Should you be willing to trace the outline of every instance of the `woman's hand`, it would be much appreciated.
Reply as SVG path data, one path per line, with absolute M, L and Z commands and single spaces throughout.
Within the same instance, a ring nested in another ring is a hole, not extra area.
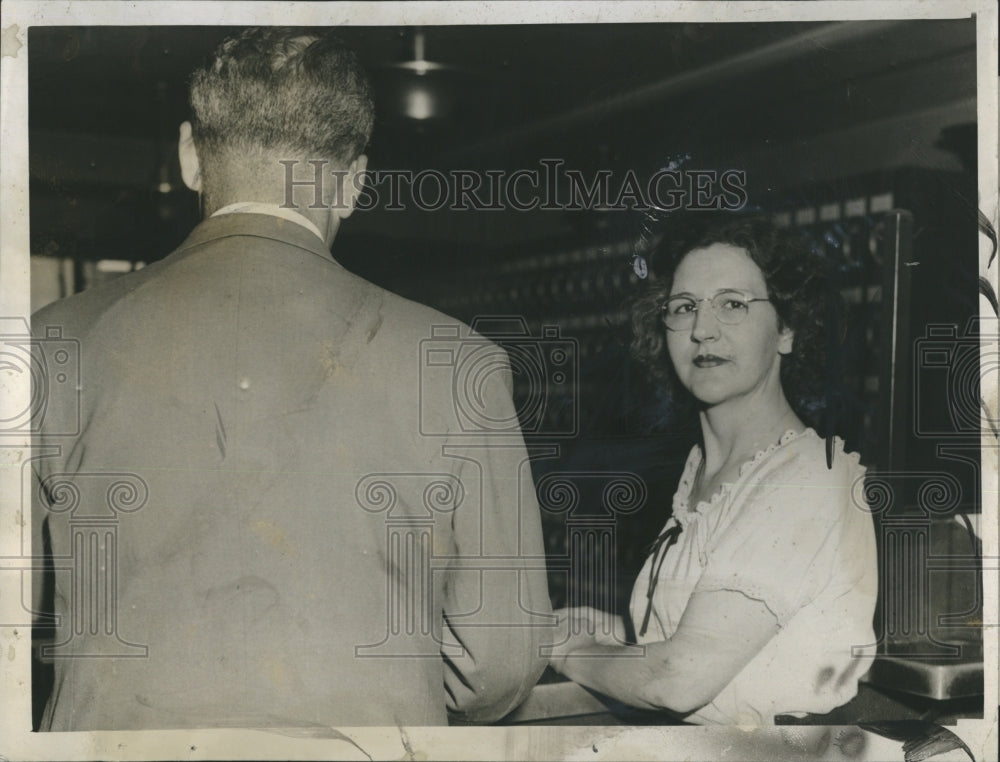
M 566 627 L 565 621 L 571 624 L 570 633 L 586 632 L 594 636 L 597 643 L 604 645 L 622 645 L 626 643 L 626 631 L 623 618 L 606 611 L 587 606 L 562 608 L 556 611 L 559 627 Z
M 599 650 L 599 646 L 612 645 L 623 645 L 625 638 L 624 622 L 621 617 L 587 606 L 562 608 L 555 612 L 557 616 L 557 631 L 563 635 L 554 645 L 550 659 L 551 666 L 557 671 L 564 674 L 566 657 L 571 654 Z

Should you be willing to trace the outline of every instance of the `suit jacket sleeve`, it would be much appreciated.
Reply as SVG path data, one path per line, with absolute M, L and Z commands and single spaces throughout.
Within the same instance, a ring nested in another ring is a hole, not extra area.
M 445 683 L 451 715 L 465 722 L 490 722 L 505 716 L 524 700 L 548 663 L 542 647 L 551 643 L 554 624 L 548 592 L 539 511 L 524 441 L 520 434 L 476 436 L 458 445 L 465 498 L 453 516 L 458 558 L 449 570 L 445 596 Z M 505 362 L 502 373 L 493 374 L 484 385 L 482 400 L 490 420 L 517 420 L 510 394 L 510 371 Z

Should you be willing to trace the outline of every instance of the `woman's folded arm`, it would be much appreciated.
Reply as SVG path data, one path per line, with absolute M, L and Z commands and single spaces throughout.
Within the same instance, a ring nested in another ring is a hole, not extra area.
M 552 666 L 574 681 L 630 705 L 651 709 L 665 709 L 684 715 L 712 701 L 779 630 L 778 619 L 765 603 L 733 589 L 694 593 L 675 632 L 669 640 L 635 646 L 602 645 L 592 636 L 576 636 L 563 646 L 556 648 Z

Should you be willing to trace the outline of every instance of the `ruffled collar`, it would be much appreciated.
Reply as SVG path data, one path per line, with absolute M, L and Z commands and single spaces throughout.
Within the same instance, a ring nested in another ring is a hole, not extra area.
M 673 517 L 684 527 L 698 516 L 705 514 L 724 501 L 734 487 L 750 473 L 765 459 L 781 448 L 809 434 L 817 436 L 812 428 L 808 427 L 799 432 L 789 429 L 780 437 L 778 441 L 759 451 L 755 455 L 740 466 L 737 481 L 722 484 L 708 500 L 702 500 L 692 508 L 688 504 L 698 469 L 703 459 L 703 454 L 700 445 L 694 445 L 688 457 L 684 470 L 673 498 Z

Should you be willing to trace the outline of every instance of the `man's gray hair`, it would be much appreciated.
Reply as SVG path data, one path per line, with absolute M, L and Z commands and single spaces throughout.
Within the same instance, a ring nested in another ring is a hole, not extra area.
M 213 62 L 193 74 L 190 91 L 194 143 L 202 154 L 287 152 L 290 158 L 308 157 L 348 164 L 364 151 L 373 129 L 374 107 L 369 82 L 355 54 L 328 32 L 307 28 L 253 27 L 225 40 L 216 51 Z

